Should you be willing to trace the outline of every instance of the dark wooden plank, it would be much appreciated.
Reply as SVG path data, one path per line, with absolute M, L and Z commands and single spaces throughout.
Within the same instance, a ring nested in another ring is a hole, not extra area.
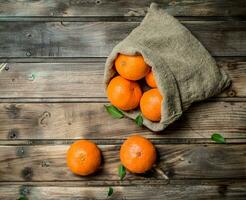
M 20 139 L 76 139 L 80 138 L 95 139 L 122 139 L 127 137 L 132 134 L 140 133 L 150 138 L 169 139 L 176 138 L 176 140 L 181 139 L 194 138 L 209 139 L 212 133 L 217 132 L 223 134 L 226 138 L 239 139 L 245 139 L 246 135 L 246 102 L 205 102 L 195 104 L 182 116 L 180 120 L 171 125 L 165 130 L 158 134 L 154 134 L 145 128 L 139 128 L 131 119 L 113 119 L 105 110 L 104 103 L 21 103 L 17 104 L 11 103 L 0 103 L 0 139 L 9 139 L 13 140 Z M 192 140 L 182 141 L 191 143 Z M 243 142 L 239 140 L 238 142 Z
M 92 63 L 86 62 L 84 63 L 9 63 L 0 73 L 0 98 L 58 98 L 62 97 L 77 98 L 95 98 L 106 98 L 103 84 L 104 62 L 96 62 Z M 246 97 L 246 61 L 238 61 L 234 62 L 221 60 L 223 61 L 218 61 L 218 65 L 227 71 L 233 82 L 232 87 L 231 87 L 218 97 Z
M 180 200 L 187 199 L 192 200 L 203 199 L 232 200 L 244 200 L 246 194 L 245 185 L 232 184 L 230 185 L 164 185 L 161 186 L 157 185 L 121 186 L 117 186 L 113 187 L 114 191 L 113 196 L 112 194 L 111 199 L 120 200 L 126 199 L 129 200 L 164 200 Z M 42 200 L 44 199 L 49 200 L 60 199 L 58 200 L 76 199 L 85 200 L 92 199 L 105 200 L 107 196 L 108 188 L 104 186 L 98 187 L 77 187 L 73 185 L 69 186 L 55 186 L 37 185 L 21 186 L 13 184 L 9 185 L 5 184 L 7 185 L 0 186 L 0 195 L 1 199 L 8 200 L 18 199 L 21 193 L 24 193 L 29 199 Z
M 0 57 L 76 57 L 103 57 L 107 56 L 115 45 L 121 40 L 127 36 L 129 32 L 139 24 L 138 22 L 56 22 L 1 22 L 0 27 L 0 47 L 1 45 Z M 246 56 L 246 22 L 222 21 L 213 22 L 213 21 L 187 21 L 183 23 L 204 45 L 214 56 Z
M 26 1 L 28 0 L 20 1 L 8 1 L 2 0 L 0 5 L 0 16 L 4 17 L 8 16 L 33 16 L 37 17 L 44 16 L 60 16 L 67 17 L 90 16 L 144 16 L 151 2 L 154 2 L 150 0 L 133 1 L 131 0 L 122 1 L 102 0 L 71 0 L 49 1 L 50 2 L 42 1 Z M 194 0 L 189 1 L 181 0 L 155 0 L 156 3 L 166 11 L 171 14 L 177 16 L 245 16 L 246 10 L 246 4 L 244 0 L 218 0 L 214 1 L 198 0 L 200 1 Z M 32 9 L 26 9 L 27 7 Z
M 218 96 L 223 97 L 237 97 L 241 96 L 240 93 L 244 90 L 246 83 L 243 82 L 246 81 L 246 62 L 245 62 L 241 60 L 235 61 L 237 60 L 225 60 L 217 58 L 217 64 L 227 72 L 230 77 L 232 81 L 232 83 L 230 87 L 225 91 L 221 94 Z
M 157 166 L 148 173 L 144 175 L 135 175 L 128 172 L 124 180 L 161 180 L 165 181 L 175 179 L 215 179 L 246 178 L 246 144 L 228 145 L 217 145 L 219 144 L 209 145 L 192 144 L 170 145 L 155 145 L 159 153 Z M 70 181 L 74 180 L 87 181 L 119 180 L 117 168 L 119 164 L 119 145 L 99 145 L 104 159 L 104 162 L 97 174 L 89 177 L 80 177 L 72 174 L 68 169 L 66 165 L 66 152 L 69 146 L 67 145 L 31 145 L 27 146 L 0 146 L 0 181 Z
M 105 91 L 104 93 L 103 83 L 104 63 L 68 63 L 64 64 L 60 63 L 48 63 L 44 64 L 38 63 L 9 63 L 5 68 L 0 74 L 0 98 L 14 98 L 29 97 L 33 98 L 58 97 L 105 97 Z

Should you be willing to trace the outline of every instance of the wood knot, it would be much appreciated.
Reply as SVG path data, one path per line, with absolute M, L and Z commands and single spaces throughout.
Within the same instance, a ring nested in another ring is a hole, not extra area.
M 31 52 L 32 51 L 27 51 L 26 54 L 26 56 L 30 57 L 32 55 Z
M 7 66 L 4 68 L 6 72 L 7 71 L 9 70 L 9 66 Z
M 95 3 L 96 1 L 96 5 L 97 5 L 101 4 L 101 0 L 96 0 Z
M 39 124 L 44 127 L 46 127 L 48 124 L 48 120 L 51 116 L 51 113 L 47 111 L 43 112 L 44 113 L 40 116 L 39 120 Z
M 24 147 L 17 147 L 16 152 L 16 156 L 20 157 L 24 157 L 25 153 L 25 151 Z
M 227 95 L 230 97 L 235 97 L 236 95 L 236 94 L 235 90 L 231 90 L 227 92 Z
M 31 181 L 33 176 L 33 169 L 30 167 L 26 167 L 22 170 L 21 174 L 22 178 L 27 181 Z
M 29 33 L 27 33 L 26 36 L 27 38 L 31 38 L 33 36 Z
M 49 167 L 50 165 L 50 161 L 46 160 L 44 160 L 43 162 L 42 160 L 41 166 L 44 167 Z
M 19 133 L 18 129 L 11 129 L 8 134 L 8 139 L 17 139 L 19 134 Z
M 10 106 L 6 107 L 7 112 L 10 119 L 17 119 L 20 115 L 20 110 L 22 110 L 15 105 L 16 104 L 11 104 Z

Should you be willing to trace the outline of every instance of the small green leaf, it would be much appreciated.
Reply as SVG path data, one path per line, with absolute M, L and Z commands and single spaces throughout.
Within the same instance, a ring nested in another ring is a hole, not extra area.
M 25 197 L 21 197 L 19 198 L 17 199 L 19 200 L 29 200 Z
M 217 133 L 213 133 L 215 134 L 211 135 L 211 139 L 216 142 L 219 143 L 223 144 L 226 143 L 225 138 L 221 135 Z
M 107 197 L 110 197 L 113 193 L 114 192 L 112 187 L 109 187 Z
M 140 113 L 135 119 L 136 124 L 140 127 L 143 125 L 143 118 Z
M 123 177 L 124 178 L 126 174 L 126 170 L 124 166 L 122 165 L 120 165 L 118 169 L 118 173 L 121 181 L 122 179 L 123 181 Z
M 119 119 L 124 117 L 124 115 L 119 109 L 112 105 L 109 106 L 105 105 L 104 105 L 107 111 L 107 112 L 111 114 L 113 118 L 118 118 Z

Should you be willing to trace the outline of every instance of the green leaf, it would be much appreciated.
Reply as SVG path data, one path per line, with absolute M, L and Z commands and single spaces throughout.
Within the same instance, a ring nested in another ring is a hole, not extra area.
M 126 170 L 124 166 L 122 165 L 120 165 L 118 169 L 118 173 L 121 181 L 122 179 L 123 181 L 123 177 L 124 178 L 126 174 Z
M 217 133 L 213 133 L 215 134 L 211 135 L 211 139 L 216 142 L 219 143 L 223 144 L 226 143 L 225 138 L 221 135 Z
M 135 119 L 135 123 L 140 127 L 143 125 L 143 118 L 140 113 Z
M 112 105 L 109 106 L 105 105 L 104 105 L 107 111 L 107 112 L 111 114 L 113 118 L 118 118 L 119 119 L 124 117 L 124 115 L 119 109 Z
M 17 199 L 19 200 L 29 200 L 25 197 L 21 197 L 19 198 Z
M 112 187 L 109 187 L 107 197 L 110 197 L 113 193 L 114 192 Z

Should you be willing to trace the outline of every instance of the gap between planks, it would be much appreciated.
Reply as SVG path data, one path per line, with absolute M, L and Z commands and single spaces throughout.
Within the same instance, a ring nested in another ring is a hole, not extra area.
M 140 22 L 142 21 L 144 17 L 134 16 L 126 17 L 128 16 L 100 16 L 80 17 L 52 17 L 46 16 L 40 17 L 32 16 L 28 17 L 26 16 L 19 16 L 21 17 L 12 16 L 4 17 L 0 16 L 0 22 Z M 220 16 L 177 16 L 175 18 L 182 22 L 189 21 L 244 21 L 246 20 L 246 16 L 224 16 L 226 17 Z
M 160 185 L 191 185 L 189 186 L 196 185 L 239 185 L 243 187 L 246 187 L 246 179 L 242 178 L 237 178 L 229 179 L 225 178 L 215 179 L 210 179 L 206 178 L 202 179 L 196 179 L 193 178 L 189 179 L 182 179 L 163 181 L 165 180 L 122 180 L 124 181 L 116 180 L 104 180 L 102 181 L 98 180 L 86 181 L 88 182 L 78 180 L 68 181 L 70 180 L 48 181 L 10 181 L 12 182 L 6 181 L 0 181 L 0 187 L 3 186 L 11 185 L 22 186 L 56 186 L 61 187 L 59 186 L 70 187 L 89 187 L 106 186 L 104 187 L 113 186 L 136 186 L 145 184 L 150 186 L 153 185 L 153 186 Z
M 0 146 L 20 146 L 18 145 L 27 146 L 32 145 L 36 146 L 43 145 L 64 145 L 68 144 L 69 145 L 78 140 L 79 139 L 52 139 L 54 140 L 48 139 L 29 139 L 31 140 L 25 139 L 18 139 L 14 140 L 8 139 L 5 140 L 1 139 L 0 142 Z M 148 139 L 152 140 L 151 141 L 154 145 L 158 145 L 163 144 L 163 145 L 168 144 L 178 144 L 182 145 L 183 144 L 191 145 L 196 144 L 205 144 L 203 145 L 210 144 L 215 144 L 217 143 L 208 138 L 157 138 L 149 136 Z M 103 139 L 100 138 L 96 139 L 89 139 L 94 142 L 98 145 L 121 145 L 125 140 L 125 138 L 121 139 Z M 240 145 L 242 144 L 246 144 L 246 136 L 245 134 L 245 138 L 226 138 L 226 144 L 236 144 Z M 143 132 L 140 133 L 143 134 Z
M 26 10 L 26 4 L 21 1 L 21 2 L 4 1 L 0 9 L 1 17 L 73 17 L 91 17 L 96 16 L 100 17 L 111 16 L 131 17 L 138 16 L 142 17 L 146 14 L 147 10 L 151 3 L 152 2 L 148 0 L 134 1 L 130 0 L 122 1 L 113 1 L 105 0 L 103 1 L 99 0 L 95 1 L 71 0 L 61 0 L 53 3 L 44 2 L 28 1 L 28 5 L 32 7 L 32 9 Z M 164 9 L 168 13 L 175 16 L 213 16 L 245 16 L 245 0 L 230 1 L 224 0 L 207 2 L 206 0 L 195 1 L 193 0 L 189 1 L 181 0 L 177 1 L 167 0 L 160 1 L 155 1 L 159 7 Z

